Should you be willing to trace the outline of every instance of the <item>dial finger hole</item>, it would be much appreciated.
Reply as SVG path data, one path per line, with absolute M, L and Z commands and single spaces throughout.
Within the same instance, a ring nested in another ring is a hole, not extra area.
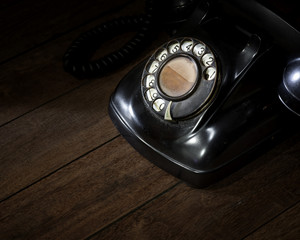
M 146 98 L 149 100 L 147 101 L 151 101 L 155 100 L 158 96 L 157 90 L 153 88 L 150 88 L 150 89 L 146 91 Z
M 154 73 L 158 70 L 159 66 L 159 62 L 155 60 L 155 61 L 149 63 L 147 69 L 149 73 Z
M 195 46 L 193 50 L 194 55 L 198 56 L 198 57 L 202 56 L 205 52 L 206 46 L 204 44 L 200 43 L 196 45 Z
M 203 65 L 207 67 L 212 65 L 214 61 L 214 58 L 212 54 L 208 53 L 209 54 L 205 54 L 202 58 L 202 61 Z
M 216 69 L 213 67 L 209 67 L 205 70 L 204 74 L 204 78 L 209 81 L 214 79 L 216 75 Z
M 168 48 L 169 53 L 173 54 L 177 52 L 180 48 L 180 46 L 179 42 L 175 41 L 173 41 L 169 43 Z
M 193 47 L 193 41 L 191 39 L 187 39 L 183 41 L 181 45 L 181 49 L 186 52 L 191 51 Z
M 164 61 L 167 57 L 168 51 L 164 48 L 160 49 L 159 49 L 156 54 L 156 59 L 159 61 Z
M 144 79 L 144 86 L 146 86 L 146 88 L 153 88 L 154 86 L 155 81 L 155 77 L 152 75 L 147 75 Z
M 165 101 L 163 99 L 159 98 L 154 101 L 152 106 L 155 111 L 159 112 L 163 110 L 165 106 Z

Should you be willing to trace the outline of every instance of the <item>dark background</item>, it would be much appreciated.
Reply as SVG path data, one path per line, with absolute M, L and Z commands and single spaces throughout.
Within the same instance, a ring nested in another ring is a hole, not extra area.
M 117 84 L 130 69 L 168 39 L 167 35 L 162 33 L 155 37 L 153 43 L 129 64 L 103 77 L 89 80 L 78 80 L 63 70 L 62 59 L 67 48 L 80 33 L 112 18 L 143 12 L 144 6 L 142 1 L 124 0 L 112 1 L 96 0 L 82 1 L 76 0 L 70 1 L 46 0 L 42 1 L 24 0 L 2 0 L 0 4 L 0 160 L 0 239 L 187 239 L 300 239 L 300 193 L 299 189 L 300 177 L 300 141 L 299 134 L 290 133 L 288 137 L 240 170 L 219 182 L 205 189 L 195 189 L 164 172 L 139 155 L 119 134 L 113 125 L 107 113 L 109 98 Z M 293 22 L 299 24 L 299 13 L 286 1 L 264 1 Z M 133 33 L 128 33 L 107 42 L 104 49 L 95 54 L 101 56 L 124 43 Z

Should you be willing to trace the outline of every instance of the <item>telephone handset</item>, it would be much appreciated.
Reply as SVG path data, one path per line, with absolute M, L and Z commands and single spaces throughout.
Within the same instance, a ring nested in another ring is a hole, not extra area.
M 161 46 L 147 59 L 138 65 L 122 79 L 112 96 L 109 107 L 109 113 L 113 122 L 127 141 L 143 155 L 158 166 L 177 177 L 197 187 L 204 187 L 233 172 L 253 158 L 252 154 L 264 148 L 283 132 L 288 132 L 287 127 L 292 128 L 299 120 L 300 110 L 300 46 L 300 33 L 265 6 L 256 1 L 222 0 L 218 1 L 200 1 L 202 5 L 211 6 L 204 9 L 195 8 L 198 12 L 190 14 L 197 18 L 196 24 L 190 21 L 168 41 Z

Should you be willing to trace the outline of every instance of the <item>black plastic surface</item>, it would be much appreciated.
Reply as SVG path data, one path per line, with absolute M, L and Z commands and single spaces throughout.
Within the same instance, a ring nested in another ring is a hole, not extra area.
M 121 81 L 111 98 L 109 109 L 110 115 L 115 125 L 132 146 L 144 156 L 163 169 L 177 177 L 198 187 L 204 187 L 229 174 L 253 159 L 251 154 L 264 149 L 267 143 L 272 142 L 274 138 L 297 122 L 280 101 L 277 94 L 277 89 L 282 81 L 282 74 L 291 50 L 285 50 L 282 40 L 277 41 L 266 31 L 243 18 L 243 14 L 236 14 L 226 17 L 229 9 L 225 9 L 223 18 L 205 19 L 202 24 L 192 31 L 188 37 L 194 37 L 208 44 L 213 50 L 220 64 L 220 85 L 214 99 L 198 114 L 189 118 L 174 122 L 166 121 L 155 113 L 144 103 L 141 88 L 141 76 L 147 59 L 137 66 Z M 279 28 L 291 28 L 277 18 Z M 257 9 L 258 5 L 254 2 L 254 6 L 248 3 L 247 7 Z M 259 14 L 264 14 L 265 8 L 261 7 Z M 290 35 L 295 36 L 294 29 Z M 290 31 L 285 29 L 286 34 Z M 251 8 L 246 11 L 251 12 Z M 300 39 L 299 32 L 297 36 Z
M 280 99 L 287 108 L 299 116 L 300 116 L 300 58 L 296 59 L 295 59 L 288 63 L 284 71 L 283 76 L 283 80 L 278 89 Z

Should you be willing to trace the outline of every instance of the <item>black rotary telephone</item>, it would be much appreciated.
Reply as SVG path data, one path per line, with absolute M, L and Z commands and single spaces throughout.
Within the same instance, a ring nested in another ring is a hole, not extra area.
M 201 1 L 185 1 L 186 7 L 180 8 L 180 1 L 176 1 L 176 9 L 168 19 L 167 6 L 157 17 L 171 28 L 176 24 L 175 34 L 165 43 L 157 48 L 149 58 L 139 64 L 122 79 L 111 97 L 109 112 L 112 120 L 125 139 L 140 153 L 158 166 L 177 177 L 197 187 L 204 187 L 231 173 L 251 160 L 256 152 L 262 150 L 282 134 L 295 129 L 299 126 L 300 104 L 300 32 L 267 7 L 263 1 L 219 0 L 203 0 Z

